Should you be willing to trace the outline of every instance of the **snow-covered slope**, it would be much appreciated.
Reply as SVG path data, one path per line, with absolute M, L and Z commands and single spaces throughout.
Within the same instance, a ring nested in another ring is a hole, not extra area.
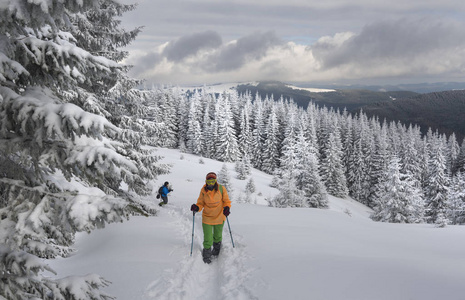
M 205 85 L 187 86 L 177 86 L 176 89 L 183 93 L 189 91 L 191 92 L 195 90 L 203 90 L 207 93 L 210 94 L 214 94 L 231 93 L 236 92 L 238 86 L 241 85 L 245 85 L 254 86 L 258 85 L 259 82 L 245 82 L 241 83 L 237 82 L 233 82 L 231 83 L 222 83 Z
M 277 194 L 277 190 L 269 187 L 272 177 L 255 169 L 252 174 L 258 191 L 249 198 L 252 203 L 237 203 L 237 199 L 244 198 L 246 181 L 235 179 L 234 164 L 227 164 L 233 184 L 232 194 L 233 202 L 229 219 L 235 245 L 234 249 L 226 223 L 223 235 L 223 248 L 219 258 L 210 265 L 203 264 L 201 257 L 202 240 L 201 215 L 195 215 L 194 234 L 194 252 L 190 257 L 193 221 L 190 205 L 196 201 L 207 172 L 220 170 L 223 163 L 203 158 L 203 165 L 197 156 L 181 153 L 176 150 L 160 149 L 159 154 L 165 157 L 163 161 L 173 165 L 171 174 L 160 177 L 156 184 L 169 181 L 175 190 L 169 195 L 169 205 L 160 209 L 156 217 L 134 217 L 128 222 L 108 225 L 105 229 L 78 235 L 76 245 L 77 253 L 69 258 L 49 261 L 50 265 L 58 272 L 58 278 L 73 274 L 98 273 L 114 283 L 106 289 L 108 293 L 121 299 L 288 299 L 339 300 L 412 300 L 463 299 L 463 279 L 465 275 L 465 227 L 451 226 L 441 229 L 426 224 L 418 225 L 376 223 L 369 219 L 370 209 L 350 199 L 330 198 L 330 208 L 325 210 L 296 208 L 283 209 L 268 207 L 266 200 Z M 155 196 L 146 199 L 147 204 L 157 207 Z
M 198 89 L 204 89 L 206 93 L 218 94 L 227 93 L 231 93 L 236 91 L 238 86 L 241 85 L 249 86 L 254 87 L 252 86 L 256 86 L 261 82 L 234 82 L 230 83 L 222 83 L 206 85 L 198 86 L 179 86 L 175 88 L 182 92 L 192 91 Z M 300 87 L 293 85 L 283 83 L 282 85 L 295 90 L 301 90 L 316 93 L 334 92 L 334 89 L 310 88 Z

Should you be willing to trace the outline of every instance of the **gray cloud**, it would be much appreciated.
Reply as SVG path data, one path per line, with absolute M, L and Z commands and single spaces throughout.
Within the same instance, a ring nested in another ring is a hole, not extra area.
M 390 21 L 380 22 L 364 27 L 360 34 L 354 36 L 348 39 L 341 44 L 333 43 L 324 40 L 315 44 L 311 47 L 314 57 L 322 63 L 323 68 L 327 69 L 337 67 L 346 64 L 368 65 L 374 62 L 382 64 L 388 61 L 392 62 L 400 60 L 407 62 L 419 56 L 434 52 L 439 52 L 443 53 L 449 49 L 463 48 L 465 45 L 465 32 L 459 24 L 451 23 L 447 23 L 438 20 L 424 19 L 410 20 L 405 19 L 398 21 Z
M 189 56 L 194 55 L 200 51 L 208 49 L 213 49 L 217 48 L 222 45 L 222 41 L 221 37 L 217 32 L 211 31 L 204 31 L 206 32 L 197 33 L 185 36 L 178 39 L 169 43 L 161 54 L 169 60 L 176 62 L 178 62 Z
M 175 63 L 182 63 L 183 59 L 196 54 L 203 50 L 214 49 L 220 47 L 222 44 L 222 40 L 219 34 L 213 31 L 204 31 L 206 32 L 196 33 L 189 35 L 183 36 L 175 40 L 169 42 L 162 52 L 151 51 L 137 57 L 129 60 L 130 64 L 135 65 L 131 71 L 131 76 L 138 76 L 154 68 L 166 59 Z
M 152 69 L 162 61 L 163 57 L 158 53 L 152 52 L 150 52 L 142 56 L 138 57 L 132 61 L 130 59 L 129 63 L 133 65 L 133 68 L 131 70 L 131 74 L 135 75 L 142 74 L 146 71 Z
M 407 78 L 412 81 L 433 78 L 438 81 L 448 78 L 464 78 L 465 70 L 465 6 L 462 0 L 445 0 L 440 2 L 433 0 L 394 0 L 387 2 L 360 0 L 308 1 L 260 0 L 251 2 L 245 0 L 225 1 L 201 0 L 192 2 L 186 1 L 137 0 L 140 4 L 139 8 L 123 17 L 123 27 L 145 26 L 140 36 L 127 49 L 131 54 L 126 61 L 136 66 L 131 74 L 154 82 L 177 83 L 190 82 L 203 83 L 233 80 L 256 80 L 267 78 L 285 81 L 312 81 L 367 80 L 371 78 L 393 82 Z M 119 0 L 131 3 L 135 2 L 130 0 Z
M 276 35 L 274 32 L 258 33 L 259 32 L 240 38 L 234 43 L 226 45 L 219 51 L 210 56 L 204 61 L 202 63 L 205 70 L 212 72 L 225 71 L 229 71 L 238 69 L 251 60 L 257 60 L 265 56 L 267 51 L 271 48 L 278 45 L 282 45 L 283 43 Z

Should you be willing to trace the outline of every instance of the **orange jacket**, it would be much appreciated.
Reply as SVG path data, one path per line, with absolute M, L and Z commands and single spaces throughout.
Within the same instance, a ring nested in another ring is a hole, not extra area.
M 212 191 L 206 190 L 206 185 L 204 185 L 201 190 L 196 204 L 201 212 L 203 208 L 202 218 L 202 222 L 206 224 L 212 225 L 216 225 L 221 224 L 226 220 L 226 216 L 223 213 L 223 207 L 227 206 L 231 207 L 231 202 L 229 198 L 228 194 L 223 185 L 223 193 L 221 193 L 219 185 L 217 190 L 213 189 Z

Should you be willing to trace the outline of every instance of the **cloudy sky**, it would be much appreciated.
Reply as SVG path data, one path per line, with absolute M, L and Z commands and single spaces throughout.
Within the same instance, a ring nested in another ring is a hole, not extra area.
M 119 0 L 125 3 L 138 3 L 137 9 L 124 15 L 122 27 L 129 29 L 144 25 L 142 33 L 127 49 L 131 54 L 125 62 L 134 66 L 130 75 L 155 84 L 202 84 L 267 80 L 277 80 L 289 82 L 384 84 L 465 81 L 465 2 L 461 0 L 350 0 L 257 0 L 198 0 L 190 1 L 168 0 Z

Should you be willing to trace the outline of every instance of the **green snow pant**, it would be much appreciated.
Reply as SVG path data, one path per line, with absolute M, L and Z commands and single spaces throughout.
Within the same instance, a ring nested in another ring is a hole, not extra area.
M 202 224 L 204 236 L 204 241 L 203 243 L 204 249 L 210 249 L 214 242 L 217 243 L 222 241 L 222 234 L 224 223 L 224 222 L 221 224 L 215 225 L 211 225 L 203 223 Z

